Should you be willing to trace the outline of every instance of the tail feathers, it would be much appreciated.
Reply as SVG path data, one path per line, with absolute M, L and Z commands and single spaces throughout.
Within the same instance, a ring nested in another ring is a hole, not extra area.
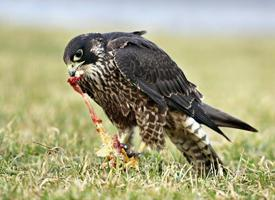
M 167 134 L 171 140 L 182 153 L 189 163 L 192 164 L 194 169 L 200 174 L 204 175 L 213 174 L 217 175 L 226 172 L 224 168 L 221 160 L 212 147 L 206 133 L 202 128 L 203 127 L 192 118 L 186 117 L 184 118 L 179 118 L 180 122 L 181 122 L 181 126 L 174 129 L 170 129 L 166 130 Z M 173 121 L 176 123 L 178 121 Z
M 222 127 L 228 127 L 233 128 L 240 129 L 253 132 L 257 132 L 257 130 L 253 127 L 245 122 L 242 121 L 228 114 L 210 106 L 211 105 L 203 104 L 202 103 L 202 108 L 205 112 L 214 122 L 217 126 Z

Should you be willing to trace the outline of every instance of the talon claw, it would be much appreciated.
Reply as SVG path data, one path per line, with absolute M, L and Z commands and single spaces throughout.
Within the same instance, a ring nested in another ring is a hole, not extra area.
M 126 153 L 129 158 L 133 157 L 138 158 L 140 154 L 141 153 L 135 152 L 129 148 L 127 144 L 120 143 L 120 147 L 124 149 Z

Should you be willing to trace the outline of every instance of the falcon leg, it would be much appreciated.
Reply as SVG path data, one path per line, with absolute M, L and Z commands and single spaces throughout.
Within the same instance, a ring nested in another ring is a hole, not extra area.
M 139 153 L 143 153 L 147 147 L 147 146 L 145 142 L 141 142 L 141 143 L 138 150 Z
M 134 128 L 130 128 L 132 129 L 128 129 L 126 133 L 125 130 L 122 135 L 120 131 L 120 136 L 119 141 L 121 141 L 121 146 L 125 151 L 126 152 L 128 157 L 137 157 L 144 152 L 147 147 L 146 143 L 142 141 L 140 145 L 139 146 L 138 151 L 136 152 L 132 150 L 133 143 L 132 139 L 133 141 Z
M 135 159 L 141 154 L 132 150 L 133 143 L 134 127 L 129 127 L 131 128 L 123 129 L 119 129 L 119 134 L 118 132 L 119 138 L 120 147 L 125 153 L 125 155 L 124 156 L 126 160 L 129 159 L 133 158 Z
M 134 133 L 134 127 L 130 127 L 132 128 L 129 128 L 125 130 L 119 130 L 119 139 L 121 142 L 122 143 L 129 146 L 131 149 L 132 144 L 133 146 L 133 140 L 132 142 Z

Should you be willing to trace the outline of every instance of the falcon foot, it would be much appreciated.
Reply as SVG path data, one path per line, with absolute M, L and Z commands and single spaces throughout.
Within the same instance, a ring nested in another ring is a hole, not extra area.
M 130 149 L 128 145 L 126 144 L 121 143 L 121 148 L 123 148 L 124 149 L 126 153 L 129 158 L 134 157 L 139 158 L 137 157 L 141 156 L 141 153 L 137 152 L 136 152 Z
M 142 153 L 135 152 L 129 148 L 130 147 L 126 144 L 122 143 L 117 144 L 116 142 L 118 141 L 119 142 L 118 140 L 114 142 L 115 148 L 117 148 L 117 150 L 121 153 L 125 152 L 128 158 L 132 158 L 133 157 L 138 158 L 141 154 Z
M 138 169 L 138 158 L 140 155 L 140 153 L 137 153 L 131 150 L 128 145 L 122 143 L 118 140 L 118 136 L 115 136 L 113 139 L 113 148 L 116 149 L 117 152 L 123 160 L 126 165 L 124 166 L 128 167 Z
M 123 168 L 133 168 L 137 170 L 139 169 L 138 159 L 140 154 L 133 151 L 128 147 L 128 145 L 122 143 L 118 140 L 118 136 L 116 136 L 112 138 L 108 135 L 108 140 L 104 140 L 102 148 L 97 151 L 97 156 L 106 158 L 106 160 L 102 165 L 103 168 L 110 167 L 115 167 L 119 166 Z

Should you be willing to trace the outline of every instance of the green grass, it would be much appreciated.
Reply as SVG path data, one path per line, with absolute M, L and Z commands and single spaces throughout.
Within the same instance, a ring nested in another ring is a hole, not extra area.
M 91 122 L 86 108 L 79 95 L 74 92 L 66 82 L 67 76 L 66 68 L 62 60 L 63 49 L 69 39 L 78 33 L 74 32 L 54 32 L 31 29 L 1 27 L 0 34 L 0 198 L 5 199 L 139 199 L 225 199 L 275 199 L 275 136 L 275 105 L 274 101 L 275 87 L 275 38 L 253 37 L 212 37 L 198 38 L 148 34 L 148 37 L 165 49 L 184 70 L 188 78 L 199 86 L 200 91 L 205 95 L 205 101 L 247 121 L 259 129 L 257 134 L 228 129 L 224 130 L 234 142 L 230 143 L 209 130 L 214 147 L 233 173 L 225 177 L 210 177 L 206 178 L 196 177 L 184 159 L 170 142 L 162 152 L 147 152 L 140 162 L 140 171 L 116 169 L 101 169 L 102 160 L 95 155 L 95 148 L 99 147 L 99 139 Z M 116 130 L 106 118 L 102 110 L 97 106 L 97 111 L 104 120 L 104 125 L 109 132 L 114 134 Z

